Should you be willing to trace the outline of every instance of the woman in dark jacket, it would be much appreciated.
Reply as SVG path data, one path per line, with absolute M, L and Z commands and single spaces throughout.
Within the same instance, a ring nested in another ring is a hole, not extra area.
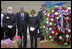
M 32 40 L 30 40 L 31 44 L 31 48 L 35 47 L 36 49 L 37 45 L 37 33 L 39 25 L 39 21 L 38 16 L 35 15 L 35 10 L 31 10 L 30 13 L 31 15 L 28 20 L 29 26 L 30 39 Z M 34 44 L 35 42 L 35 46 Z M 34 41 L 34 42 L 33 43 L 33 41 Z

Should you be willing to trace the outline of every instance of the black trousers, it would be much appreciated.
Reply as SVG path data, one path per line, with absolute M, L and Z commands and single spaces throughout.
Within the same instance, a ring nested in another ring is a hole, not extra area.
M 22 33 L 23 35 L 23 42 L 24 40 L 23 47 L 26 48 L 27 46 L 27 26 L 23 26 L 22 31 L 17 33 L 19 34 L 17 35 L 20 35 L 22 39 Z M 22 47 L 22 43 L 21 45 L 18 47 Z
M 10 29 L 6 27 L 5 30 L 5 37 L 6 39 L 9 38 L 12 40 L 13 38 L 16 34 L 16 27 L 15 27 L 11 29 Z
M 1 40 L 4 39 L 4 27 L 1 27 Z
M 39 31 L 40 39 L 40 40 L 44 40 L 44 36 L 42 34 L 41 29 L 39 29 L 40 33 Z
M 31 47 L 32 48 L 34 47 L 32 46 L 37 47 L 37 30 L 33 31 L 29 31 L 30 35 L 30 39 Z M 33 41 L 34 39 L 34 43 Z M 30 29 L 29 28 L 29 30 L 30 30 Z M 35 45 L 34 46 L 34 44 L 35 44 Z

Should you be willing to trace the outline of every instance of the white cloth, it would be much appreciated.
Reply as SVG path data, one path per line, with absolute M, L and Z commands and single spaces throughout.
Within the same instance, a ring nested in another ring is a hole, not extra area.
M 39 34 L 39 29 L 38 32 Z
M 34 27 L 30 27 L 30 31 L 34 31 L 36 29 Z

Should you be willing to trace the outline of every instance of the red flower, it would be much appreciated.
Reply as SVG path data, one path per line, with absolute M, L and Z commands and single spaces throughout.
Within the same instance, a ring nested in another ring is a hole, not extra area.
M 54 37 L 55 37 L 55 34 L 51 35 Z
M 56 17 L 56 15 L 53 16 Z
M 67 10 L 70 12 L 72 10 Z
M 51 16 L 49 16 L 49 19 L 51 19 Z
M 46 28 L 48 28 L 48 25 L 46 25 Z
M 70 34 L 68 33 L 67 31 L 66 35 Z
M 59 8 L 55 8 L 55 11 L 59 10 L 57 9 Z
M 65 22 L 67 21 L 66 19 Z
M 67 27 L 70 29 L 71 29 L 71 27 Z
M 65 30 L 65 34 L 67 31 L 68 30 Z
M 59 36 L 57 39 L 59 40 Z
M 71 35 L 71 31 L 69 34 Z
M 63 43 L 61 42 L 63 41 L 58 41 L 59 44 Z
M 55 27 L 58 28 L 58 26 Z
M 71 14 L 68 14 L 69 17 L 71 17 Z
M 55 24 L 56 22 L 56 20 L 54 19 Z
M 70 42 L 72 40 L 69 39 L 66 41 Z
M 71 18 L 69 18 L 69 21 L 71 21 Z
M 57 31 L 58 32 L 59 32 L 58 28 Z
M 61 28 L 59 32 L 60 34 L 61 32 Z
M 14 39 L 21 39 L 21 37 L 20 36 L 16 36 L 15 34 Z
M 53 31 L 56 33 L 56 30 Z
M 51 16 L 53 13 L 54 12 L 51 12 Z
M 66 10 L 66 8 L 61 8 L 64 10 Z
M 53 29 L 53 26 L 50 27 Z
M 53 34 L 51 33 L 50 31 L 49 35 Z

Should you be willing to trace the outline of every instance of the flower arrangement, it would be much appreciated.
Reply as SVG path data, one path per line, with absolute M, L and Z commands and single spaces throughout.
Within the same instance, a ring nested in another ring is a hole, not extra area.
M 71 43 L 71 8 L 70 7 L 66 8 L 62 7 L 56 7 L 49 13 L 44 13 L 44 17 L 43 15 L 44 20 L 41 24 L 42 31 L 43 33 L 42 34 L 46 37 L 48 38 L 46 39 L 50 39 L 53 43 L 55 40 L 58 44 L 67 45 L 69 43 Z
M 1 40 L 1 48 L 18 48 L 18 46 L 17 42 L 13 41 L 9 39 L 4 39 L 6 40 Z
M 17 42 L 18 46 L 21 45 L 22 41 L 21 37 L 20 37 L 16 31 L 17 35 L 14 36 L 13 40 Z

